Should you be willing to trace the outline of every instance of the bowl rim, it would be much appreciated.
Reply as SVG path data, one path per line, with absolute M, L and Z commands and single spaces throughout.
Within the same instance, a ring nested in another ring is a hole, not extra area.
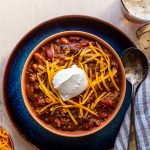
M 99 131 L 109 124 L 115 117 L 119 111 L 123 103 L 125 97 L 126 89 L 126 80 L 124 68 L 120 58 L 113 48 L 106 42 L 102 39 L 97 36 L 87 32 L 79 31 L 63 31 L 50 36 L 45 39 L 38 44 L 30 53 L 26 60 L 22 71 L 21 80 L 21 90 L 23 98 L 26 108 L 32 117 L 40 126 L 53 133 L 61 136 L 70 137 L 80 137 L 89 135 Z M 55 128 L 50 125 L 48 125 L 45 123 L 35 115 L 31 108 L 31 104 L 30 106 L 26 93 L 25 88 L 25 80 L 26 72 L 28 65 L 31 60 L 33 56 L 33 53 L 37 51 L 41 47 L 54 39 L 64 36 L 68 36 L 69 35 L 79 35 L 79 36 L 88 38 L 93 39 L 97 41 L 109 50 L 112 55 L 114 56 L 118 63 L 120 67 L 121 74 L 122 80 L 122 86 L 120 98 L 119 102 L 115 108 L 115 109 L 108 119 L 99 126 L 92 129 L 88 131 L 74 131 L 68 132 L 70 131 L 65 131 L 59 130 Z
M 126 13 L 130 18 L 134 19 L 134 21 L 136 21 L 140 23 L 146 23 L 150 22 L 150 20 L 147 20 L 141 19 L 137 17 L 130 13 L 130 12 L 125 5 L 123 1 L 124 0 L 120 0 L 123 8 Z

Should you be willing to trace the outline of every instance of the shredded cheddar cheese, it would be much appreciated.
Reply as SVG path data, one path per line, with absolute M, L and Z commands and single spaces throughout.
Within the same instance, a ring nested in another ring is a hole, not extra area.
M 99 54 L 97 54 L 93 56 L 81 63 L 84 64 L 88 62 L 97 57 L 101 55 Z
M 70 54 L 70 50 L 67 50 L 65 53 L 66 56 L 69 52 Z
M 96 72 L 96 78 L 97 84 L 100 90 L 104 90 L 103 89 L 98 81 L 98 72 Z
M 78 122 L 77 121 L 70 111 L 67 109 L 67 111 L 70 117 L 75 124 L 76 125 L 78 125 Z
M 97 116 L 97 114 L 88 108 L 84 106 L 82 106 L 82 105 L 75 102 L 71 100 L 66 101 L 68 102 L 75 105 L 75 106 L 83 109 L 96 116 Z
M 97 85 L 98 83 L 102 82 L 101 77 L 98 77 L 98 80 L 94 80 L 92 83 L 93 86 Z M 109 78 L 110 78 L 109 74 L 108 74 L 107 75 L 106 74 L 104 78 L 105 80 Z M 115 70 L 113 71 L 112 72 L 112 76 L 113 76 L 118 72 Z
M 77 106 L 71 105 L 65 105 L 63 106 L 57 106 L 53 109 L 52 110 L 51 116 L 52 114 L 53 116 L 54 111 L 59 108 L 73 108 Z
M 86 117 L 88 115 L 88 111 L 87 110 L 84 116 Z M 88 104 L 87 106 L 88 110 L 90 108 L 90 104 Z
M 53 102 L 57 102 L 56 101 L 51 95 L 50 92 L 45 86 L 41 80 L 38 74 L 37 73 L 37 77 L 39 81 L 40 85 L 39 88 L 40 86 L 40 88 L 46 96 L 50 98 Z
M 47 105 L 40 110 L 40 114 L 41 113 L 53 105 L 58 103 L 59 102 L 54 102 L 52 103 L 51 103 Z
M 110 95 L 110 93 L 109 93 L 105 95 L 105 93 L 101 93 L 103 94 L 98 98 L 95 100 L 94 104 L 92 109 L 94 109 L 99 102 L 104 99 Z
M 46 72 L 45 66 L 44 68 L 42 65 L 39 65 L 38 68 L 45 72 Z
M 92 89 L 89 94 L 87 96 L 82 102 L 83 103 L 80 103 L 84 105 L 90 97 L 92 95 L 93 91 Z
M 73 59 L 75 58 L 71 57 L 71 59 L 68 65 L 68 69 L 69 68 L 72 66 Z
M 89 43 L 90 47 L 95 54 L 99 54 L 98 53 L 94 47 L 93 47 L 92 43 Z
M 110 89 L 108 85 L 107 85 L 103 75 L 101 75 L 101 80 L 104 86 L 107 90 L 108 91 L 110 91 Z
M 10 138 L 7 131 L 0 127 L 0 150 L 12 150 L 12 146 L 10 140 Z
M 79 108 L 79 118 L 82 118 L 83 116 L 83 109 L 81 108 Z M 83 104 L 81 102 L 81 97 L 79 100 L 79 104 Z

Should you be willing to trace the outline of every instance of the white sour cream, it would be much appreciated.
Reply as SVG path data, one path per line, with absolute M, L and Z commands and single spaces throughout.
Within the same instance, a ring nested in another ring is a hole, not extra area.
M 123 2 L 126 8 L 130 13 L 131 14 L 136 17 L 143 20 L 150 20 L 150 0 L 123 0 Z
M 74 65 L 70 68 L 64 69 L 58 72 L 54 77 L 52 82 L 55 88 L 59 93 L 61 97 L 64 101 L 68 100 L 80 94 L 87 88 L 88 84 L 88 83 L 85 72 L 80 68 L 79 68 L 75 65 Z

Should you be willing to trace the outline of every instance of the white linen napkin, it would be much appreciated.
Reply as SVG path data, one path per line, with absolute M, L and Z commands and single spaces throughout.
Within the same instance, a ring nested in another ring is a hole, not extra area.
M 148 75 L 144 82 L 141 85 L 138 90 L 136 95 L 135 108 L 135 121 L 137 133 L 138 149 L 141 150 L 150 150 L 150 61 L 149 63 L 149 70 Z M 113 150 L 127 150 L 128 144 L 129 127 L 130 123 L 130 106 L 126 114 L 115 142 Z

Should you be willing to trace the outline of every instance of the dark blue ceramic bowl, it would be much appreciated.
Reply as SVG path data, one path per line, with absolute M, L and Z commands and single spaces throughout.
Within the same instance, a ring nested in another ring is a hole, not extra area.
M 4 100 L 7 112 L 11 121 L 16 129 L 25 140 L 30 143 L 37 148 L 43 150 L 51 150 L 49 149 L 58 150 L 66 150 L 70 149 L 73 150 L 86 148 L 84 149 L 89 150 L 104 150 L 113 147 L 114 142 L 123 119 L 129 105 L 129 100 L 131 93 L 131 88 L 129 84 L 127 84 L 126 89 L 126 94 L 124 102 L 118 114 L 111 123 L 100 131 L 94 134 L 88 136 L 76 138 L 72 138 L 62 137 L 54 134 L 41 127 L 30 115 L 27 110 L 24 104 L 21 91 L 21 76 L 23 67 L 26 60 L 28 56 L 33 49 L 37 45 L 44 39 L 54 34 L 62 31 L 73 30 L 83 31 L 91 33 L 103 39 L 108 43 L 115 49 L 120 57 L 122 53 L 126 48 L 135 47 L 131 40 L 123 33 L 115 27 L 110 24 L 98 19 L 91 17 L 75 15 L 71 15 L 69 16 L 64 16 L 52 19 L 45 22 L 39 25 L 26 34 L 19 42 L 14 49 L 10 56 L 4 73 L 3 84 L 3 90 Z

